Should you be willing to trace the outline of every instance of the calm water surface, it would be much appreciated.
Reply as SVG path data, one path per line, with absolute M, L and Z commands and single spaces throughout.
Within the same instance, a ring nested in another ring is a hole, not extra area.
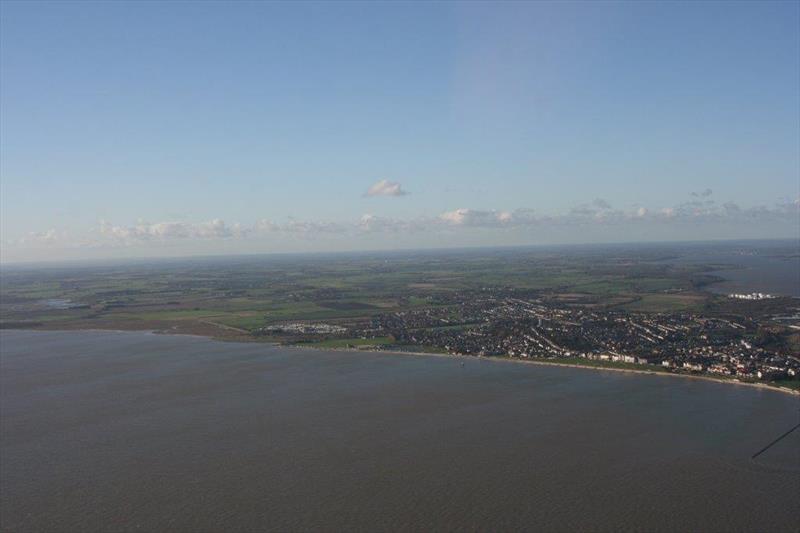
M 736 292 L 762 292 L 776 295 L 800 298 L 800 256 L 787 258 L 779 257 L 745 256 L 730 259 L 731 268 L 712 272 L 726 280 L 708 287 L 714 292 L 725 294 Z
M 798 398 L 779 393 L 699 381 L 466 359 L 463 369 L 457 359 L 336 352 L 311 352 L 143 333 L 3 331 L 0 337 L 0 530 L 5 531 L 220 531 L 289 530 L 352 531 L 405 530 L 596 530 L 797 531 L 800 508 L 800 430 L 753 461 L 749 456 L 799 421 Z
M 800 244 L 796 241 L 779 241 L 741 244 L 709 244 L 707 248 L 696 244 L 682 249 L 678 258 L 665 261 L 680 264 L 705 264 L 718 265 L 719 269 L 709 272 L 720 277 L 724 280 L 708 286 L 709 291 L 722 294 L 760 292 L 800 298 Z

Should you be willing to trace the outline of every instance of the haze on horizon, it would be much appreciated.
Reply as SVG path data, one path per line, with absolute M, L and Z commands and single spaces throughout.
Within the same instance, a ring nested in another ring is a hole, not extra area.
M 796 2 L 634 3 L 596 2 L 466 3 L 1 2 L 0 9 L 0 262 L 219 254 L 605 242 L 800 237 L 800 4 Z

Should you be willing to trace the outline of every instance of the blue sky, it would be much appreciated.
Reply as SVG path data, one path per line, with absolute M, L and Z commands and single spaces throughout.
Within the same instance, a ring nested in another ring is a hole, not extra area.
M 800 188 L 800 6 L 797 2 L 457 3 L 40 2 L 3 2 L 0 6 L 0 248 L 2 260 L 504 244 L 754 237 L 797 237 Z M 378 195 L 366 191 L 384 179 Z

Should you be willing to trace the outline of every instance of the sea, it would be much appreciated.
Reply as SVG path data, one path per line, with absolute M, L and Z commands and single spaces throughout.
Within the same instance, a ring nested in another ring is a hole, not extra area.
M 752 256 L 732 258 L 731 268 L 724 268 L 710 273 L 721 277 L 725 281 L 709 286 L 712 292 L 727 294 L 732 293 L 747 293 L 758 292 L 770 294 L 777 296 L 788 296 L 800 298 L 800 256 L 793 258 L 783 258 Z
M 673 249 L 677 249 L 677 257 L 666 262 L 716 265 L 716 269 L 707 273 L 720 277 L 721 281 L 707 286 L 709 291 L 720 294 L 760 292 L 773 295 L 800 298 L 800 242 L 780 239 L 779 241 L 757 241 L 697 243 L 680 247 L 673 245 Z
M 794 431 L 753 460 L 753 455 L 800 422 L 799 397 L 775 391 L 691 379 L 526 364 L 474 358 L 305 350 L 138 332 L 40 332 L 4 330 L 0 335 L 0 530 L 5 532 L 222 531 L 689 531 L 797 531 L 800 508 L 800 430 Z

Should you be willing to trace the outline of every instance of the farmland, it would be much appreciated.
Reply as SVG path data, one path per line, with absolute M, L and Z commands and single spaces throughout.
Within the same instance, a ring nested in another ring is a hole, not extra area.
M 683 260 L 697 249 L 675 246 L 617 246 L 601 247 L 532 248 L 282 256 L 256 256 L 27 268 L 4 268 L 0 296 L 0 327 L 35 329 L 103 329 L 146 330 L 322 348 L 416 351 L 566 360 L 581 358 L 593 366 L 647 364 L 666 369 L 711 372 L 750 379 L 757 375 L 793 377 L 800 340 L 797 300 L 788 296 L 738 301 L 707 290 L 719 281 L 714 262 Z

